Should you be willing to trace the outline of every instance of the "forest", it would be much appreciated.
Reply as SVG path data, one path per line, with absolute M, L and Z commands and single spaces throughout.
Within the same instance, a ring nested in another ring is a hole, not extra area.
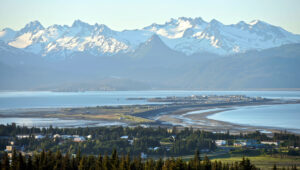
M 102 156 L 101 154 L 97 156 L 91 155 L 81 155 L 80 151 L 74 156 L 70 156 L 67 152 L 64 156 L 59 150 L 55 153 L 50 152 L 52 151 L 45 152 L 44 150 L 40 153 L 33 156 L 25 157 L 20 153 L 18 153 L 14 150 L 12 155 L 11 162 L 7 154 L 2 157 L 0 167 L 1 170 L 49 170 L 53 169 L 56 170 L 118 170 L 188 170 L 230 170 L 237 170 L 241 169 L 248 170 L 253 170 L 258 169 L 247 159 L 243 158 L 243 160 L 239 162 L 235 162 L 234 164 L 225 164 L 221 162 L 211 162 L 206 155 L 202 161 L 200 157 L 199 150 L 195 152 L 194 158 L 188 161 L 184 161 L 180 158 L 176 159 L 172 158 L 164 160 L 160 159 L 156 161 L 152 159 L 143 160 L 140 156 L 135 157 L 131 158 L 129 154 L 120 156 L 115 149 L 110 156 L 106 155 Z M 291 169 L 297 169 L 295 166 Z M 276 166 L 274 165 L 274 166 L 276 170 Z

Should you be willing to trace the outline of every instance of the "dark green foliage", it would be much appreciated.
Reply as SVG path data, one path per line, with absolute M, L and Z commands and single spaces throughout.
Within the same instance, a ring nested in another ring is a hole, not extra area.
M 219 162 L 211 162 L 207 156 L 205 156 L 203 161 L 200 160 L 200 156 L 198 151 L 195 152 L 194 158 L 190 160 L 185 162 L 180 158 L 175 159 L 173 158 L 164 160 L 160 159 L 156 161 L 152 159 L 143 160 L 140 156 L 135 157 L 131 160 L 129 155 L 124 156 L 119 156 L 116 150 L 114 150 L 111 156 L 105 155 L 103 158 L 101 155 L 97 156 L 91 155 L 86 155 L 80 156 L 75 159 L 68 154 L 69 153 L 62 155 L 60 151 L 53 153 L 50 151 L 47 152 L 43 151 L 38 154 L 34 154 L 33 158 L 23 156 L 15 151 L 14 151 L 10 164 L 7 154 L 4 155 L 1 160 L 1 170 L 45 170 L 49 169 L 70 170 L 213 170 L 227 170 L 232 169 L 253 170 L 258 169 L 253 165 L 252 165 L 249 159 L 244 159 L 240 162 L 230 165 Z M 294 169 L 296 167 L 291 167 Z
M 250 133 L 245 135 L 230 135 L 229 132 L 225 133 L 214 133 L 186 128 L 180 130 L 174 127 L 171 132 L 164 128 L 149 128 L 137 127 L 133 128 L 125 127 L 98 127 L 76 128 L 54 128 L 51 126 L 48 128 L 32 128 L 17 126 L 14 124 L 9 125 L 0 125 L 0 136 L 6 136 L 11 139 L 0 139 L 0 149 L 4 150 L 9 140 L 14 140 L 16 146 L 24 146 L 26 152 L 37 151 L 39 152 L 43 149 L 54 152 L 59 150 L 63 153 L 75 154 L 79 151 L 84 154 L 92 154 L 96 155 L 100 154 L 104 155 L 106 153 L 111 154 L 114 148 L 117 149 L 120 154 L 130 153 L 132 155 L 137 156 L 142 152 L 152 156 L 179 156 L 191 154 L 196 150 L 200 150 L 205 149 L 213 152 L 216 148 L 214 141 L 219 139 L 226 140 L 231 144 L 237 139 L 251 139 L 271 141 L 276 141 L 280 140 L 282 146 L 288 146 L 300 147 L 300 136 L 284 133 L 275 133 L 273 138 L 267 136 L 259 132 Z M 51 137 L 55 134 L 66 135 L 78 135 L 83 136 L 92 135 L 93 139 L 81 143 L 75 142 L 71 139 L 54 139 Z M 240 150 L 235 151 L 237 154 L 251 156 L 249 155 L 270 154 L 277 154 L 278 151 L 271 148 L 266 148 L 265 150 L 259 151 Z M 26 134 L 31 136 L 30 138 L 22 139 L 15 138 L 19 134 Z M 34 134 L 46 135 L 46 138 L 38 140 L 34 139 Z M 128 136 L 133 142 L 132 146 L 129 141 L 120 137 L 125 135 Z M 299 152 L 290 150 L 289 155 L 299 155 Z M 40 163 L 33 160 L 33 166 Z M 79 162 L 80 155 L 74 159 Z M 161 144 L 163 143 L 168 143 L 168 145 Z M 158 146 L 158 149 L 152 149 Z
M 283 146 L 299 146 L 300 137 L 296 135 L 284 133 L 276 133 L 273 138 L 268 137 L 264 134 L 257 132 L 245 135 L 241 134 L 236 136 L 231 135 L 229 133 L 214 133 L 197 130 L 187 128 L 179 130 L 174 127 L 171 132 L 164 128 L 147 128 L 137 127 L 133 128 L 125 127 L 100 127 L 78 128 L 67 128 L 61 129 L 52 127 L 39 129 L 35 128 L 19 127 L 14 124 L 10 125 L 0 125 L 0 136 L 8 136 L 14 140 L 17 146 L 25 146 L 25 151 L 36 151 L 32 157 L 25 157 L 13 150 L 12 158 L 10 163 L 7 153 L 0 155 L 1 159 L 0 170 L 12 170 L 16 169 L 35 170 L 41 169 L 45 170 L 60 169 L 73 169 L 77 170 L 81 169 L 104 170 L 123 169 L 121 170 L 138 169 L 148 170 L 177 169 L 201 170 L 204 169 L 231 169 L 235 170 L 242 169 L 256 169 L 247 158 L 233 164 L 225 164 L 221 162 L 211 162 L 206 156 L 201 161 L 199 151 L 202 149 L 208 149 L 212 151 L 216 148 L 214 140 L 221 139 L 229 141 L 233 141 L 238 138 L 264 140 L 274 141 L 281 140 Z M 179 158 L 175 159 L 142 160 L 140 153 L 145 152 L 148 156 L 163 157 L 180 156 L 193 153 L 195 149 L 194 158 L 186 162 Z M 83 136 L 92 135 L 93 139 L 82 142 L 75 142 L 70 139 L 54 139 L 50 137 L 57 133 L 63 135 L 79 135 Z M 230 153 L 234 154 L 249 155 L 262 153 L 271 154 L 276 154 L 278 151 L 272 148 L 260 150 L 245 149 L 235 150 Z M 48 137 L 37 141 L 32 135 L 39 133 Z M 17 139 L 16 134 L 28 134 L 32 137 L 25 139 Z M 287 154 L 292 155 L 298 155 L 299 151 L 291 148 Z M 134 142 L 132 146 L 127 139 L 119 138 L 125 135 Z M 4 142 L 0 142 L 2 149 L 8 143 L 8 139 Z M 155 151 L 153 147 L 160 147 Z
M 9 170 L 10 168 L 9 158 L 7 154 L 6 152 L 1 160 L 1 167 L 2 169 L 0 170 Z

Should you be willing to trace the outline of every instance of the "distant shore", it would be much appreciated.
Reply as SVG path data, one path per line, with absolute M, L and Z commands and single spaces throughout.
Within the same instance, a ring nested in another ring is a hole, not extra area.
M 28 119 L 33 118 L 55 118 L 64 120 L 95 121 L 86 125 L 89 126 L 97 124 L 96 121 L 102 122 L 119 122 L 123 125 L 134 126 L 139 125 L 143 125 L 155 127 L 161 126 L 166 127 L 178 126 L 178 128 L 192 127 L 196 129 L 200 129 L 208 131 L 225 133 L 225 132 L 229 131 L 237 134 L 258 131 L 270 133 L 278 132 L 286 130 L 290 130 L 294 133 L 298 131 L 298 129 L 289 129 L 273 127 L 259 126 L 255 126 L 236 124 L 228 122 L 210 119 L 207 117 L 224 111 L 231 110 L 235 107 L 267 105 L 290 104 L 299 104 L 300 100 L 267 100 L 263 102 L 252 103 L 222 104 L 200 105 L 163 105 L 165 104 L 157 105 L 136 105 L 114 106 L 83 107 L 61 108 L 38 108 L 18 109 L 0 110 L 0 118 L 24 118 Z M 193 111 L 198 111 L 201 110 L 202 112 L 198 114 L 186 114 Z M 217 110 L 211 110 L 213 109 L 219 109 Z

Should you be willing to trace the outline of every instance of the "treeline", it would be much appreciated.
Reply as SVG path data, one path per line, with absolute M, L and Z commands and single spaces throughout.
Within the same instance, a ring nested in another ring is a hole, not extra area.
M 44 151 L 31 157 L 32 156 L 27 157 L 23 156 L 15 151 L 13 153 L 11 161 L 6 153 L 2 158 L 0 168 L 2 170 L 70 170 L 254 170 L 258 169 L 252 164 L 249 159 L 243 159 L 242 161 L 233 163 L 231 164 L 214 161 L 210 161 L 208 157 L 205 156 L 203 160 L 201 160 L 200 155 L 198 151 L 196 151 L 194 157 L 188 161 L 184 161 L 180 158 L 175 159 L 173 158 L 164 160 L 160 159 L 156 160 L 151 159 L 143 160 L 140 156 L 132 158 L 128 154 L 124 156 L 125 155 L 119 156 L 115 149 L 110 156 L 106 155 L 102 156 L 102 155 L 97 156 L 91 155 L 81 155 L 79 151 L 76 156 L 72 156 L 68 154 L 62 155 L 60 151 L 53 153 L 50 151 L 46 152 Z
M 40 134 L 45 135 L 54 134 L 79 135 L 83 136 L 92 135 L 97 138 L 100 138 L 106 140 L 112 139 L 116 139 L 123 135 L 138 137 L 149 136 L 161 136 L 166 137 L 170 135 L 180 135 L 181 137 L 185 137 L 195 133 L 200 134 L 203 138 L 207 138 L 215 140 L 221 139 L 226 140 L 235 139 L 239 139 L 243 138 L 245 139 L 268 140 L 279 140 L 290 141 L 289 145 L 300 146 L 300 135 L 290 134 L 285 131 L 280 133 L 274 133 L 274 137 L 270 138 L 265 134 L 261 133 L 258 131 L 248 134 L 230 135 L 228 130 L 227 133 L 215 133 L 198 130 L 200 129 L 195 130 L 192 128 L 184 128 L 183 130 L 179 130 L 174 126 L 171 132 L 167 130 L 169 129 L 160 127 L 156 128 L 150 127 L 146 128 L 138 126 L 133 128 L 125 127 L 89 127 L 81 128 L 83 127 L 73 128 L 59 128 L 50 126 L 49 128 L 38 128 L 34 127 L 18 126 L 14 123 L 0 126 L 0 136 L 14 136 L 22 134 Z

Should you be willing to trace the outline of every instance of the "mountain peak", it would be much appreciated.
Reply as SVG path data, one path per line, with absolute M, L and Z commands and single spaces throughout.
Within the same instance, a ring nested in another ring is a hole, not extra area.
M 161 40 L 157 34 L 153 34 L 148 40 L 148 42 L 153 41 L 161 41 Z
M 2 40 L 3 41 L 7 42 L 11 40 L 15 37 L 16 33 L 17 32 L 9 28 L 5 28 L 1 31 L 0 32 L 0 37 Z
M 178 20 L 188 21 L 192 21 L 194 19 L 190 17 L 179 17 Z
M 141 44 L 139 48 L 146 48 L 144 47 L 151 48 L 149 47 L 154 48 L 164 46 L 166 46 L 159 36 L 157 34 L 153 34 L 147 41 Z
M 269 24 L 263 21 L 259 20 L 254 20 L 250 22 L 249 23 L 250 26 L 259 25 L 269 25 Z
M 173 57 L 174 55 L 174 51 L 169 48 L 161 39 L 157 34 L 153 34 L 146 42 L 141 44 L 134 52 L 133 57 L 141 58 L 142 56 L 148 58 L 146 57 L 154 58 L 158 59 L 158 58 L 162 59 L 163 58 L 167 58 L 171 56 Z
M 243 25 L 247 24 L 243 21 L 241 21 L 236 24 L 238 25 Z
M 143 44 L 149 46 L 154 46 L 152 47 L 157 46 L 165 46 L 165 44 L 161 39 L 159 36 L 160 35 L 154 34 Z
M 13 32 L 14 30 L 10 28 L 5 28 L 1 31 L 9 32 Z
M 179 17 L 178 20 L 188 21 L 192 23 L 200 23 L 205 22 L 201 17 L 197 17 L 193 18 L 189 17 Z
M 222 23 L 215 19 L 212 19 L 210 22 L 211 25 L 224 25 Z
M 89 24 L 78 19 L 74 21 L 72 25 L 72 27 L 80 27 L 91 26 Z
M 34 21 L 32 21 L 25 25 L 26 26 L 19 31 L 23 33 L 36 31 L 43 30 L 44 28 L 40 22 L 36 20 Z

